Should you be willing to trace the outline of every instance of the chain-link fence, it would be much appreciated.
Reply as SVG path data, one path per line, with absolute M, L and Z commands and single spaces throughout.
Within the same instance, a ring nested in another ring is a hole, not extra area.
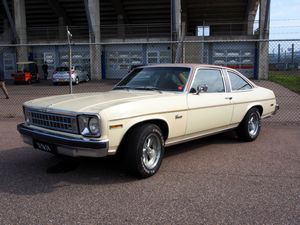
M 73 93 L 104 91 L 110 90 L 113 85 L 128 73 L 133 66 L 166 63 L 201 63 L 227 66 L 238 70 L 259 85 L 272 89 L 275 93 L 281 108 L 278 114 L 268 121 L 291 122 L 300 122 L 300 97 L 299 93 L 300 65 L 300 40 L 282 40 L 278 41 L 256 40 L 221 40 L 191 39 L 187 38 L 183 41 L 144 41 L 138 40 L 130 42 L 102 43 L 98 44 L 71 42 L 72 67 L 70 72 L 69 64 L 70 59 L 69 45 L 65 43 L 14 45 L 0 45 L 0 67 L 4 72 L 10 98 L 6 100 L 0 97 L 0 117 L 22 117 L 22 102 L 39 97 L 70 93 L 70 89 L 67 81 L 62 74 L 74 73 L 78 79 L 79 85 L 74 85 L 78 82 L 74 79 Z M 32 70 L 34 66 L 22 65 L 29 61 L 35 63 L 40 78 L 39 82 L 28 85 L 25 81 L 18 81 L 15 75 L 17 70 Z M 45 72 L 45 63 L 48 75 L 45 81 Z

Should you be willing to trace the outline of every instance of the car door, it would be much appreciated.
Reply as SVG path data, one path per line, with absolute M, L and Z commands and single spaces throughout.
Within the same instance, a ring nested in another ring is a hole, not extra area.
M 222 129 L 223 127 L 226 128 L 230 123 L 233 110 L 233 107 L 231 103 L 232 98 L 229 92 L 226 92 L 226 85 L 225 85 L 223 73 L 221 69 L 208 69 L 200 68 L 196 70 L 194 78 L 190 90 L 190 92 L 187 97 L 188 107 L 188 117 L 186 133 L 188 135 L 211 130 L 218 128 Z

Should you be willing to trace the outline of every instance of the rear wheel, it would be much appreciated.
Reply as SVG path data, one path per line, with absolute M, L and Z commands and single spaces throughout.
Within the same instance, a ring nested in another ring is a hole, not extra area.
M 256 108 L 251 108 L 247 113 L 243 120 L 238 127 L 236 131 L 239 138 L 244 141 L 254 141 L 258 136 L 260 132 L 261 126 L 261 118 L 259 110 L 255 107 Z
M 124 146 L 126 163 L 128 168 L 136 175 L 143 178 L 149 177 L 155 174 L 159 170 L 162 160 L 164 153 L 164 141 L 162 133 L 159 127 L 153 124 L 141 124 L 136 127 L 127 135 Z

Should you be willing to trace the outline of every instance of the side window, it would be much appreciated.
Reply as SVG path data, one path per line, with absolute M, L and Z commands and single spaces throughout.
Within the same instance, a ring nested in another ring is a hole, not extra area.
M 251 89 L 252 87 L 251 85 L 244 80 L 238 75 L 234 73 L 227 71 L 231 85 L 232 91 L 245 90 Z
M 221 92 L 225 92 L 224 84 L 221 73 L 219 70 L 207 69 L 199 69 L 196 75 L 190 91 L 191 93 L 195 93 L 197 89 L 197 87 L 202 87 L 207 86 L 207 92 L 210 93 Z

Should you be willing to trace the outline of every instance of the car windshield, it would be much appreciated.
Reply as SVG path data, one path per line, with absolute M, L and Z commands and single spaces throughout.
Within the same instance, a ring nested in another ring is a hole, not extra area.
M 33 72 L 34 70 L 34 68 L 35 64 L 31 63 L 27 64 L 17 64 L 17 71 L 28 72 Z
M 57 66 L 56 71 L 60 72 L 64 72 L 69 71 L 69 67 L 58 67 Z
M 170 91 L 183 92 L 190 73 L 190 68 L 184 67 L 147 67 L 143 68 L 138 68 L 134 70 L 130 73 L 116 86 L 115 86 L 114 90 L 119 89 L 128 89 L 145 90 L 149 90 Z

